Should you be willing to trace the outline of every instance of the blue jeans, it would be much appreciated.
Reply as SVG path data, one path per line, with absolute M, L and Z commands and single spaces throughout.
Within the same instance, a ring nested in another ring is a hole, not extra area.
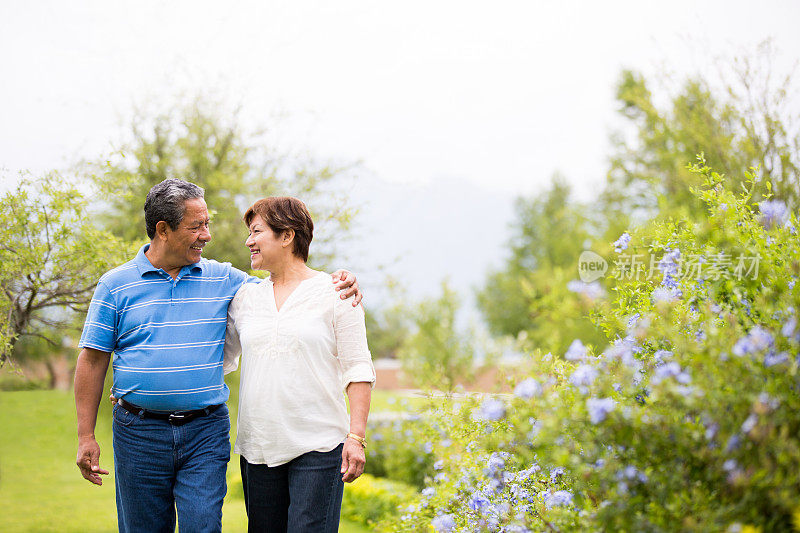
M 344 484 L 340 470 L 342 458 L 342 444 L 330 452 L 308 452 L 282 465 L 272 467 L 262 464 L 250 464 L 243 456 L 240 462 L 249 532 L 336 533 L 338 529 Z
M 115 405 L 113 412 L 113 440 L 118 526 L 121 533 L 175 533 L 176 508 L 180 532 L 220 532 L 223 500 L 226 493 L 226 470 L 230 455 L 230 424 L 227 406 L 223 405 L 211 413 L 179 426 L 173 426 L 168 421 L 141 417 Z

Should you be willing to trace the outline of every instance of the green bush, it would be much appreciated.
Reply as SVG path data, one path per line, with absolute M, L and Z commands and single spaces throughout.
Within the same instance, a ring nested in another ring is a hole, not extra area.
M 434 459 L 432 452 L 435 438 L 424 419 L 415 414 L 410 417 L 389 419 L 374 419 L 369 420 L 367 433 L 370 443 L 367 453 L 365 472 L 377 477 L 384 477 L 416 487 L 420 489 L 424 487 L 426 476 L 432 475 Z
M 447 435 L 448 447 L 434 443 L 438 473 L 394 528 L 408 531 L 432 527 L 438 531 L 675 531 L 800 531 L 800 395 L 799 367 L 800 251 L 796 217 L 779 200 L 752 204 L 753 176 L 748 176 L 743 194 L 724 190 L 722 178 L 702 164 L 693 168 L 705 184 L 693 193 L 705 203 L 706 215 L 653 221 L 617 242 L 617 268 L 629 263 L 622 255 L 640 253 L 643 264 L 659 264 L 654 276 L 623 275 L 606 281 L 606 293 L 616 295 L 611 302 L 598 302 L 593 317 L 609 338 L 609 345 L 595 349 L 574 343 L 561 358 L 531 353 L 536 373 L 518 384 L 512 396 L 471 398 L 459 408 L 443 405 L 433 420 Z M 746 261 L 740 277 L 737 272 L 740 257 L 757 258 L 758 272 L 746 270 L 756 260 Z
M 341 515 L 342 519 L 372 527 L 381 522 L 390 523 L 395 522 L 399 507 L 411 499 L 416 493 L 415 489 L 405 483 L 374 477 L 368 474 L 363 474 L 357 480 L 350 484 L 346 484 L 343 497 Z
M 0 375 L 0 391 L 15 391 L 38 390 L 42 390 L 50 388 L 46 380 L 30 379 L 27 378 L 19 372 L 5 368 Z

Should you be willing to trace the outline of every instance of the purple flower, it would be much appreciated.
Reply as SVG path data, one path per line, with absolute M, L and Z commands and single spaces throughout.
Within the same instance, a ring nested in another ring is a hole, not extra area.
M 759 203 L 761 214 L 759 221 L 765 228 L 769 229 L 776 226 L 783 225 L 788 221 L 789 215 L 789 211 L 785 203 L 780 200 L 767 200 Z
M 426 498 L 430 498 L 434 496 L 435 496 L 436 492 L 435 488 L 431 487 L 426 487 L 426 488 L 422 490 L 421 494 Z
M 664 364 L 665 360 L 671 358 L 672 354 L 673 355 L 671 351 L 661 349 L 653 353 L 653 358 L 657 365 Z
M 482 403 L 477 414 L 477 418 L 488 421 L 496 421 L 501 419 L 505 416 L 506 412 L 505 404 L 500 400 L 492 398 L 487 398 Z
M 772 335 L 765 329 L 759 326 L 753 326 L 747 335 L 736 342 L 732 350 L 735 355 L 739 356 L 763 350 L 772 345 L 773 341 Z
M 521 470 L 515 474 L 515 481 L 520 482 L 527 480 L 530 476 L 534 474 L 541 469 L 535 462 L 532 466 L 527 469 Z
M 568 491 L 564 490 L 560 490 L 553 493 L 549 491 L 543 493 L 543 497 L 546 508 L 550 509 L 555 506 L 566 506 L 572 503 L 573 495 Z
M 492 453 L 487 462 L 487 474 L 492 475 L 496 475 L 502 472 L 505 467 L 505 462 L 502 456 L 498 452 Z
M 472 510 L 481 513 L 490 505 L 489 499 L 480 491 L 476 490 L 471 496 L 468 502 L 468 507 Z
M 586 348 L 579 339 L 575 339 L 571 344 L 567 350 L 565 354 L 565 359 L 572 361 L 583 360 L 585 357 L 587 352 Z
M 570 381 L 574 386 L 582 388 L 591 386 L 598 375 L 598 371 L 594 366 L 587 364 L 583 364 L 578 366 L 571 376 Z
M 593 424 L 597 424 L 603 422 L 606 418 L 608 414 L 614 410 L 616 403 L 612 398 L 603 398 L 599 399 L 593 398 L 589 398 L 586 402 L 587 410 L 589 411 L 590 419 Z
M 437 532 L 448 533 L 452 532 L 455 526 L 455 522 L 453 516 L 450 514 L 446 514 L 435 517 L 432 521 L 431 525 Z
M 631 238 L 630 234 L 628 232 L 624 232 L 613 244 L 615 248 L 615 252 L 619 253 L 624 250 L 628 248 Z
M 552 469 L 550 476 L 550 482 L 554 484 L 556 480 L 564 474 L 564 468 L 560 467 L 559 467 Z
M 790 338 L 794 335 L 796 328 L 797 324 L 797 320 L 795 316 L 791 316 L 783 325 L 781 330 L 781 334 L 785 337 Z
M 578 280 L 573 280 L 567 283 L 567 289 L 573 292 L 583 295 L 592 300 L 603 297 L 605 293 L 602 287 L 598 281 L 593 281 L 588 283 Z
M 648 479 L 647 475 L 637 469 L 636 467 L 629 465 L 622 470 L 617 472 L 617 479 L 623 479 L 632 481 L 634 480 L 638 481 L 642 483 L 647 483 Z
M 658 264 L 660 270 L 664 273 L 665 277 L 668 275 L 672 277 L 677 276 L 679 267 L 678 263 L 681 258 L 681 253 L 679 249 L 667 249 Z
M 654 303 L 663 302 L 670 302 L 678 298 L 678 293 L 675 289 L 671 289 L 663 286 L 656 287 L 650 295 L 650 298 L 652 298 Z
M 542 388 L 539 382 L 532 378 L 528 378 L 518 384 L 514 390 L 514 394 L 519 397 L 525 399 L 529 399 L 541 395 L 542 391 Z
M 639 352 L 641 349 L 636 343 L 632 336 L 627 336 L 624 338 L 619 338 L 614 341 L 613 345 L 606 349 L 603 354 L 606 357 L 610 359 L 618 359 L 624 364 L 629 367 L 637 368 L 637 361 L 632 354 L 635 352 Z
M 789 361 L 789 357 L 787 352 L 780 352 L 776 354 L 774 351 L 770 351 L 764 358 L 764 364 L 766 367 L 770 367 L 784 363 Z
M 656 368 L 653 380 L 653 383 L 657 384 L 666 379 L 673 378 L 679 383 L 684 384 L 688 384 L 691 380 L 689 374 L 684 371 L 682 371 L 680 365 L 676 362 L 672 361 L 664 364 Z
M 741 431 L 746 434 L 750 432 L 754 428 L 758 422 L 758 418 L 755 413 L 751 413 L 745 421 L 741 426 Z

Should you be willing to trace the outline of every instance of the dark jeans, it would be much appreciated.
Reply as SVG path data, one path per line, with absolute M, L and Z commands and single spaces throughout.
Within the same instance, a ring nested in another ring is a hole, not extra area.
M 223 405 L 211 413 L 180 426 L 174 426 L 165 420 L 142 418 L 125 410 L 117 404 L 114 408 L 113 439 L 117 506 L 119 531 L 123 533 L 175 533 L 176 507 L 180 532 L 220 532 L 223 500 L 226 493 L 226 470 L 230 455 L 230 424 L 227 406 Z
M 243 456 L 240 462 L 249 532 L 334 533 L 338 531 L 341 506 L 344 485 L 340 471 L 343 444 L 328 452 L 308 452 L 282 465 L 272 467 L 262 464 L 250 464 Z

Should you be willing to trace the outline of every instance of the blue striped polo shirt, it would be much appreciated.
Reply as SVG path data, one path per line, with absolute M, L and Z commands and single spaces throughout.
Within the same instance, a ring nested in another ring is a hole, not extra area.
M 183 267 L 175 280 L 162 269 L 155 268 L 144 254 L 150 244 L 142 247 L 134 259 L 104 274 L 100 279 L 89 307 L 79 346 L 113 353 L 113 395 L 143 408 L 172 411 L 197 409 L 225 402 L 230 392 L 223 380 L 223 354 L 228 306 L 236 292 L 245 281 L 258 281 L 230 265 L 203 258 L 200 262 Z

